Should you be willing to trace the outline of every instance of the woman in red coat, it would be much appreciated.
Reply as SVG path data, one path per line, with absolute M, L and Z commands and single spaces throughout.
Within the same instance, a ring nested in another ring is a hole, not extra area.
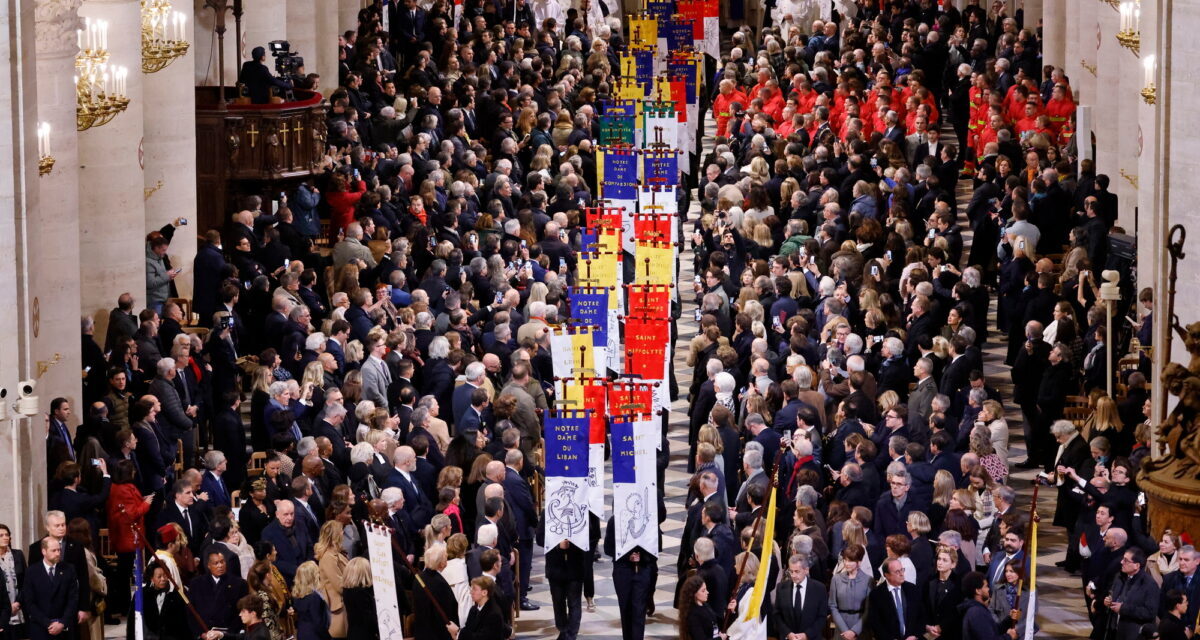
M 360 179 L 353 180 L 353 185 L 347 176 L 339 172 L 332 176 L 331 185 L 325 196 L 329 205 L 331 218 L 330 233 L 336 242 L 336 235 L 355 219 L 354 213 L 355 207 L 366 191 L 366 183 Z
M 132 584 L 135 543 L 135 530 L 139 540 L 145 541 L 144 517 L 150 507 L 152 496 L 143 497 L 135 481 L 136 469 L 132 459 L 121 459 L 116 463 L 112 476 L 112 485 L 106 505 L 107 518 L 111 549 L 118 557 L 116 583 L 108 591 L 108 610 L 115 612 L 128 612 L 130 589 Z

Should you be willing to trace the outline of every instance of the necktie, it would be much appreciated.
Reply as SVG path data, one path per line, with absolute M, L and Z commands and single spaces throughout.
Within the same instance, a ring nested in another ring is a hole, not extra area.
M 900 587 L 894 587 L 893 592 L 899 625 L 900 635 L 905 636 L 905 620 L 902 602 Z
M 190 541 L 192 535 L 192 524 L 190 518 L 189 510 L 185 508 L 182 512 L 185 524 L 186 533 Z
M 66 446 L 71 460 L 76 461 L 76 454 L 72 444 L 70 436 L 65 424 L 60 422 L 58 425 L 61 436 Z
M 797 611 L 802 611 L 804 602 L 803 585 L 796 585 L 793 595 L 793 606 Z
M 56 582 L 57 573 L 56 566 L 51 566 L 49 570 L 49 577 L 52 584 Z
M 379 365 L 382 375 L 386 385 L 390 385 L 391 381 L 390 371 L 389 368 L 383 360 L 379 360 Z

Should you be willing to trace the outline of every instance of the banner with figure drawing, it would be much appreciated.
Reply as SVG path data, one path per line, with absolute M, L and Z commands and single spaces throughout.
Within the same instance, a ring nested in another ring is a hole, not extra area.
M 588 486 L 590 415 L 586 410 L 561 409 L 547 412 L 544 426 L 545 448 L 545 476 L 546 484 L 544 514 L 545 520 L 545 547 L 548 551 L 565 539 L 582 549 L 589 549 Z
M 613 472 L 613 500 L 616 553 L 618 558 L 639 546 L 648 553 L 658 557 L 658 496 L 656 455 L 657 445 L 660 439 L 660 422 L 655 414 L 631 414 L 610 417 Z
M 367 524 L 365 528 L 369 558 L 371 558 L 371 570 L 377 620 L 380 638 L 398 638 L 402 636 L 402 630 L 397 598 L 397 588 L 393 563 L 392 539 L 390 531 L 385 527 Z

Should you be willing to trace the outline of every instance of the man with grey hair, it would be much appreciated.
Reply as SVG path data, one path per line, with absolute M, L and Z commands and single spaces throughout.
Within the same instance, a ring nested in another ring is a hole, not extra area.
M 454 425 L 461 423 L 462 417 L 471 406 L 471 396 L 474 390 L 483 386 L 487 372 L 484 363 L 476 361 L 467 365 L 464 371 L 464 383 L 455 388 L 452 395 L 452 414 Z
M 744 429 L 753 436 L 752 441 L 760 444 L 763 449 L 761 460 L 774 462 L 781 445 L 781 436 L 779 432 L 767 425 L 763 416 L 758 413 L 749 413 L 744 420 Z
M 737 492 L 734 503 L 735 507 L 731 509 L 731 519 L 735 513 L 739 514 L 748 512 L 751 508 L 748 498 L 749 489 L 753 485 L 757 485 L 763 490 L 761 495 L 765 496 L 771 481 L 764 471 L 761 446 L 753 448 L 747 447 L 742 456 L 742 467 L 746 479 L 742 483 Z
M 222 477 L 227 469 L 227 459 L 223 452 L 216 450 L 211 450 L 203 456 L 204 470 L 201 482 L 200 493 L 208 495 L 207 504 L 214 508 L 220 506 L 231 507 L 231 494 Z
M 927 357 L 921 357 L 913 367 L 913 373 L 917 380 L 916 387 L 911 394 L 908 403 L 908 425 L 911 433 L 925 433 L 928 429 L 928 419 L 931 414 L 933 398 L 938 394 L 936 383 L 933 378 L 933 361 Z
M 888 474 L 889 493 L 882 495 L 876 504 L 874 530 L 884 537 L 895 534 L 907 534 L 907 522 L 908 514 L 916 508 L 908 496 L 911 485 L 911 478 L 907 472 L 898 470 Z
M 339 269 L 352 262 L 359 263 L 360 268 L 374 268 L 377 264 L 370 249 L 364 245 L 364 231 L 360 222 L 352 222 L 347 225 L 343 239 L 334 246 L 332 253 L 335 269 Z
M 180 394 L 175 380 L 178 373 L 175 360 L 171 358 L 161 358 L 156 365 L 156 376 L 151 382 L 147 391 L 157 399 L 162 407 L 158 415 L 159 426 L 169 442 L 173 443 L 177 440 L 183 440 L 184 464 L 190 466 L 195 459 L 196 444 L 194 434 L 194 421 L 198 413 L 198 406 L 184 401 Z

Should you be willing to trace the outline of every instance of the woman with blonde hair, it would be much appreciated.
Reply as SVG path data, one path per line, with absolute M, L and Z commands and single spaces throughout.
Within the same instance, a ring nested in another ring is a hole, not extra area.
M 939 469 L 935 474 L 933 482 L 933 496 L 931 506 L 927 515 L 933 530 L 940 530 L 946 513 L 949 509 L 950 501 L 955 490 L 955 483 L 953 475 L 945 469 Z
M 698 438 L 698 443 L 706 443 L 712 446 L 716 453 L 715 462 L 723 475 L 725 472 L 724 462 L 723 449 L 723 442 L 717 429 L 713 424 L 705 424 L 700 427 Z
M 328 605 L 330 616 L 328 627 L 328 635 L 333 638 L 345 638 L 348 631 L 348 622 L 342 595 L 344 575 L 348 561 L 343 549 L 344 526 L 336 520 L 329 520 L 323 524 L 319 532 L 318 540 L 314 545 L 313 549 L 320 575 L 320 589 Z
M 1163 532 L 1158 544 L 1158 551 L 1148 557 L 1146 565 L 1151 576 L 1161 588 L 1163 578 L 1166 574 L 1179 570 L 1179 552 L 1182 547 L 1181 536 L 1168 527 Z
M 877 404 L 879 408 L 880 415 L 882 415 L 894 407 L 899 404 L 899 396 L 894 390 L 888 390 L 879 394 L 877 398 Z
M 727 630 L 727 640 L 766 640 L 768 635 L 766 618 L 760 610 L 760 614 L 747 622 L 746 618 L 751 604 L 754 583 L 758 572 L 759 564 L 758 556 L 752 553 L 744 551 L 735 556 L 734 563 L 740 570 L 741 581 L 733 591 L 732 599 L 737 601 L 736 615 Z
M 379 640 L 378 627 L 373 589 L 373 582 L 370 561 L 364 557 L 358 557 L 347 562 L 342 584 L 342 591 L 348 623 L 347 640 Z
M 292 588 L 293 609 L 295 613 L 296 635 L 297 640 L 327 640 L 331 639 L 331 614 L 330 607 L 320 593 L 321 585 L 321 576 L 317 563 L 307 560 L 297 567 Z
M 1106 437 L 1110 444 L 1110 456 L 1115 457 L 1123 457 L 1128 455 L 1132 450 L 1133 439 L 1126 429 L 1120 417 L 1117 404 L 1110 396 L 1104 394 L 1095 399 L 1095 410 L 1083 426 L 1082 435 L 1085 441 L 1089 442 L 1096 437 Z
M 323 386 L 324 371 L 321 362 L 314 360 L 305 366 L 300 383 L 302 387 L 307 384 L 312 386 L 315 391 L 323 390 Z
M 997 401 L 989 399 L 983 402 L 977 420 L 973 426 L 977 429 L 986 429 L 992 448 L 1007 470 L 1008 464 L 1009 442 L 1009 429 L 1003 414 L 1003 406 Z
M 458 603 L 458 618 L 461 622 L 466 619 L 472 605 L 472 600 L 470 596 L 470 587 L 465 558 L 469 545 L 466 536 L 460 533 L 456 533 L 448 538 L 445 544 L 447 563 L 440 573 L 452 590 Z
M 446 540 L 451 534 L 451 522 L 449 516 L 442 514 L 438 514 L 433 517 L 428 525 L 423 529 L 422 534 L 427 549 L 433 546 L 444 546 Z
M 843 523 L 841 532 L 843 544 L 842 549 L 843 553 L 839 555 L 838 563 L 833 572 L 837 573 L 846 571 L 844 550 L 851 548 L 859 548 L 866 558 L 867 546 L 867 539 L 863 525 L 853 517 Z M 873 567 L 867 562 L 860 565 L 859 570 L 866 574 L 868 578 L 873 580 Z

